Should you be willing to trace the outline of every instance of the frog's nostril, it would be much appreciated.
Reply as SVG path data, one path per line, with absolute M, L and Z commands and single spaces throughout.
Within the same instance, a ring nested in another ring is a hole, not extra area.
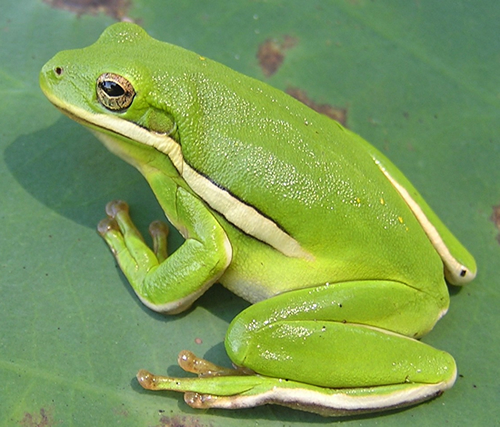
M 58 66 L 54 68 L 54 71 L 57 76 L 61 76 L 63 73 L 63 68 Z

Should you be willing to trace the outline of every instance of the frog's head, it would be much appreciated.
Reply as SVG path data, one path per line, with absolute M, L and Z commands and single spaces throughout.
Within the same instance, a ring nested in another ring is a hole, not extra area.
M 50 101 L 63 112 L 79 122 L 99 131 L 109 131 L 115 134 L 122 134 L 136 141 L 141 140 L 130 136 L 131 128 L 126 130 L 126 121 L 150 132 L 172 136 L 175 140 L 176 126 L 174 118 L 176 114 L 169 106 L 179 105 L 179 98 L 184 91 L 171 84 L 169 91 L 165 91 L 165 86 L 161 82 L 175 82 L 176 76 L 168 72 L 168 67 L 158 67 L 158 59 L 153 52 L 165 52 L 165 42 L 162 49 L 155 48 L 159 42 L 153 39 L 139 26 L 129 23 L 118 23 L 107 28 L 95 44 L 82 49 L 62 51 L 45 64 L 40 73 L 40 84 L 43 91 Z M 184 50 L 171 45 L 166 45 L 172 48 L 167 50 L 168 61 L 173 61 Z M 177 73 L 176 67 L 170 67 L 173 73 Z
M 201 61 L 199 56 L 176 46 L 154 40 L 138 25 L 122 22 L 108 27 L 94 44 L 86 48 L 59 52 L 42 68 L 40 75 L 40 85 L 47 98 L 61 111 L 76 121 L 90 128 L 111 151 L 137 167 L 158 159 L 157 151 L 167 155 L 178 170 L 182 160 L 179 125 L 193 115 L 189 109 L 196 104 L 190 82 L 185 76 L 202 68 L 206 61 Z

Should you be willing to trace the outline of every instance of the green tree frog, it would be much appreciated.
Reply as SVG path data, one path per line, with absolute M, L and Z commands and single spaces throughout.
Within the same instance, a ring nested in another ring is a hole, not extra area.
M 155 375 L 141 369 L 136 378 L 147 389 L 181 391 L 189 405 L 198 408 L 243 408 L 272 403 L 328 415 L 356 414 L 406 406 L 435 397 L 453 385 L 458 370 L 452 356 L 419 341 L 447 311 L 449 300 L 446 282 L 460 286 L 476 277 L 475 260 L 443 224 L 403 174 L 377 149 L 333 120 L 314 111 L 280 91 L 190 51 L 151 38 L 141 27 L 131 23 L 118 23 L 107 28 L 96 43 L 86 48 L 60 52 L 44 66 L 39 77 L 42 90 L 54 105 L 77 122 L 89 127 L 109 150 L 137 168 L 147 180 L 171 224 L 178 229 L 186 241 L 171 255 L 166 254 L 167 226 L 157 221 L 150 226 L 154 249 L 148 247 L 129 217 L 127 204 L 117 200 L 106 205 L 107 218 L 97 226 L 139 299 L 150 309 L 172 315 L 185 310 L 216 281 L 253 304 L 231 321 L 224 344 L 235 368 L 223 368 L 185 351 L 179 355 L 180 366 L 198 376 L 179 378 Z

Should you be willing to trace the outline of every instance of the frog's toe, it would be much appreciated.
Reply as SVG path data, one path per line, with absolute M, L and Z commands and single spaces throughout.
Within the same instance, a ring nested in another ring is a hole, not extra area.
M 97 230 L 100 235 L 103 236 L 112 231 L 119 231 L 119 227 L 115 219 L 113 218 L 109 218 L 109 217 L 102 220 L 98 223 Z
M 154 390 L 156 389 L 155 384 L 155 376 L 148 371 L 143 369 L 142 369 L 137 373 L 136 377 L 141 386 L 145 389 Z
M 127 203 L 121 200 L 115 200 L 108 202 L 105 209 L 108 216 L 108 217 L 112 218 L 116 218 L 120 213 L 124 213 L 128 215 L 129 209 L 129 207 Z

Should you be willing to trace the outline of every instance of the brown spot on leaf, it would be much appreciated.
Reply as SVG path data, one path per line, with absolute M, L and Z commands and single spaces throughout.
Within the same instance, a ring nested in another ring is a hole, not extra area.
M 296 39 L 290 36 L 285 36 L 281 43 L 274 39 L 268 39 L 259 46 L 257 57 L 263 73 L 268 77 L 274 74 L 279 68 L 283 62 L 285 56 L 284 51 L 296 45 Z
M 129 415 L 129 413 L 124 404 L 122 404 L 121 407 L 113 408 L 113 411 L 115 415 L 120 416 L 124 418 L 127 418 Z
M 38 414 L 25 413 L 24 417 L 19 423 L 20 426 L 25 427 L 48 427 L 56 425 L 51 412 L 47 411 L 43 408 L 41 408 Z
M 116 19 L 121 20 L 127 16 L 127 11 L 130 5 L 130 0 L 42 0 L 52 7 L 67 10 L 76 13 L 77 15 L 88 14 L 96 15 L 100 13 L 104 13 Z
M 498 230 L 500 230 L 500 205 L 492 206 L 493 212 L 490 218 L 490 219 L 495 225 Z M 497 237 L 498 242 L 500 243 L 500 234 L 498 234 Z
M 172 417 L 162 416 L 160 419 L 160 424 L 156 427 L 211 427 L 211 424 L 207 425 L 200 422 L 198 418 L 189 416 L 182 416 L 176 415 Z
M 344 126 L 346 125 L 347 117 L 347 109 L 333 106 L 328 104 L 319 104 L 310 99 L 306 93 L 306 92 L 298 88 L 288 87 L 286 91 L 288 94 L 295 98 L 314 110 L 331 118 L 339 122 Z

